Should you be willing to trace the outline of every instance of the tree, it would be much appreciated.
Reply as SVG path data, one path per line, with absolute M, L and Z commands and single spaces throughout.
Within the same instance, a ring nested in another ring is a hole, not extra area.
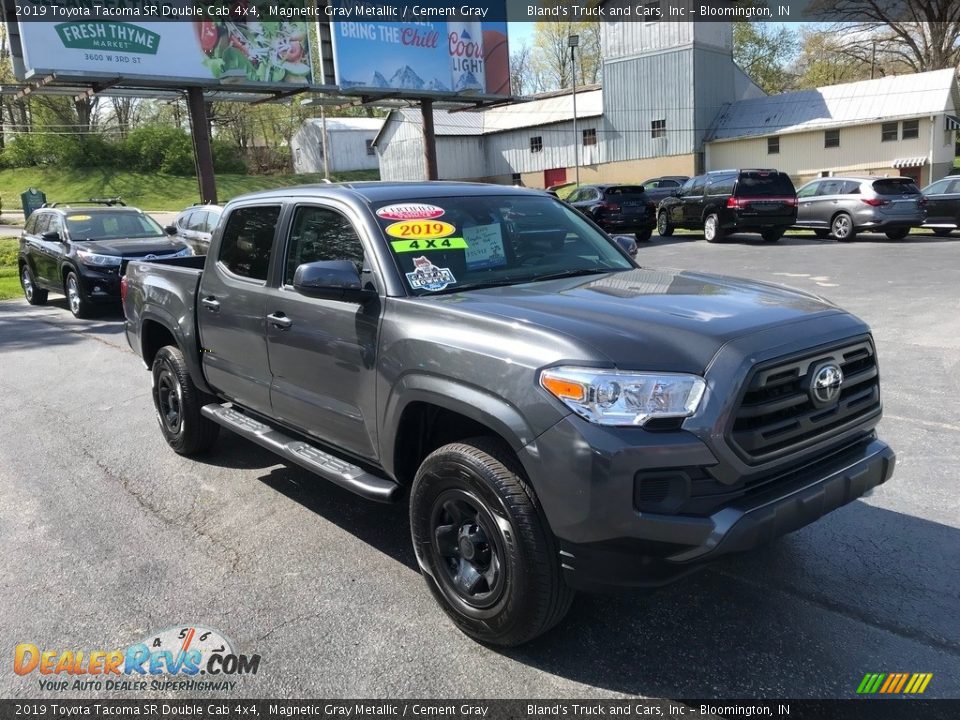
M 576 51 L 577 63 L 577 85 L 596 84 L 600 78 L 601 63 L 600 42 L 600 28 L 598 22 L 542 22 L 535 22 L 533 46 L 530 63 L 533 76 L 544 91 L 570 87 L 573 81 L 571 55 L 568 39 L 570 35 L 578 34 L 580 44 Z
M 874 42 L 876 57 L 894 72 L 921 72 L 957 67 L 960 63 L 960 4 L 955 0 L 918 0 L 912 3 L 900 0 L 817 0 L 810 10 L 819 10 L 839 22 L 832 28 L 845 55 L 870 66 L 874 56 Z
M 800 44 L 796 34 L 785 26 L 775 26 L 762 23 L 742 21 L 733 24 L 733 56 L 735 61 L 746 74 L 762 89 L 769 94 L 781 93 L 792 86 L 792 76 L 787 69 L 797 54 Z

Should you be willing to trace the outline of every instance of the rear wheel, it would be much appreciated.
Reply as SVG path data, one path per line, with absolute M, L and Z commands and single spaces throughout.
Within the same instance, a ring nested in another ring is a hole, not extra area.
M 90 302 L 86 298 L 82 290 L 82 286 L 76 273 L 69 271 L 65 279 L 64 292 L 67 297 L 69 309 L 76 318 L 81 319 L 88 318 L 92 313 L 92 307 Z
M 711 213 L 704 218 L 704 236 L 707 241 L 712 243 L 724 240 L 725 232 L 721 226 L 719 218 L 716 213 Z
M 761 233 L 762 239 L 766 242 L 776 242 L 785 234 L 785 229 L 781 228 L 767 230 Z
M 21 268 L 20 277 L 21 284 L 26 301 L 31 305 L 42 305 L 46 304 L 48 296 L 48 291 L 37 287 L 31 271 L 28 265 L 24 264 Z
M 182 353 L 177 347 L 165 346 L 158 351 L 152 366 L 153 382 L 153 398 L 161 431 L 167 442 L 176 453 L 184 455 L 198 454 L 210 448 L 218 436 L 220 426 L 203 416 L 200 411 L 201 407 L 215 399 L 197 389 L 191 378 Z
M 658 234 L 662 237 L 668 237 L 673 235 L 675 229 L 673 225 L 668 222 L 667 212 L 662 211 L 658 214 L 657 225 Z
M 890 231 L 885 233 L 888 238 L 892 240 L 901 240 L 905 238 L 909 235 L 910 229 L 906 228 L 907 229 L 899 229 L 894 231 Z
M 827 229 L 815 229 L 814 232 L 816 237 L 820 239 L 825 239 L 830 237 L 831 231 Z
M 644 231 L 635 233 L 635 239 L 639 242 L 644 242 L 649 241 L 652 235 L 652 228 Z
M 841 213 L 834 217 L 831 223 L 831 233 L 836 240 L 842 242 L 848 242 L 855 239 L 856 233 L 851 216 L 845 213 Z
M 542 517 L 535 497 L 525 480 L 518 460 L 507 445 L 495 438 L 481 437 L 443 446 L 428 456 L 419 468 L 411 490 L 410 509 L 412 540 L 426 583 L 439 604 L 462 632 L 479 641 L 500 646 L 520 645 L 547 631 L 565 616 L 574 593 L 562 580 L 555 540 Z

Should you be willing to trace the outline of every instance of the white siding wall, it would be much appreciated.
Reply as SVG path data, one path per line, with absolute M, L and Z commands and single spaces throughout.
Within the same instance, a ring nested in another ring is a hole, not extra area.
M 483 142 L 480 136 L 457 135 L 453 136 L 438 136 L 437 144 L 438 177 L 442 180 L 457 180 L 472 179 L 487 176 Z M 425 164 L 421 155 L 421 165 Z
M 423 138 L 420 126 L 411 122 L 404 121 L 400 113 L 395 112 L 390 115 L 377 146 L 381 180 L 390 181 L 413 181 L 426 179 Z
M 375 130 L 334 130 L 328 129 L 327 133 L 330 147 L 329 168 L 331 172 L 337 172 L 379 168 L 377 155 L 368 155 L 366 151 L 366 140 L 372 140 L 377 135 Z M 295 173 L 322 173 L 324 169 L 322 150 L 322 128 L 317 124 L 307 122 L 294 135 L 291 141 Z
M 895 159 L 911 157 L 928 157 L 931 149 L 931 124 L 928 117 L 920 120 L 919 137 L 915 139 L 881 142 L 881 123 L 840 128 L 840 148 L 824 148 L 824 134 L 822 130 L 780 135 L 780 154 L 767 154 L 767 137 L 752 138 L 710 143 L 707 150 L 707 169 L 721 169 L 739 167 L 774 167 L 796 177 L 816 175 L 823 171 L 847 172 L 866 171 L 876 168 L 891 168 Z M 952 157 L 952 147 L 943 143 L 944 127 L 940 118 L 940 124 L 934 124 L 933 142 L 934 163 L 944 162 L 947 156 Z
M 515 173 L 538 172 L 549 169 L 575 166 L 573 121 L 494 134 L 485 136 L 487 176 L 504 175 Z M 577 140 L 581 142 L 582 130 L 588 128 L 597 129 L 598 139 L 602 139 L 602 122 L 600 118 L 586 118 L 577 122 Z M 586 165 L 601 162 L 599 146 L 581 147 L 581 164 Z M 530 149 L 530 138 L 535 136 L 542 137 L 542 151 L 533 154 Z

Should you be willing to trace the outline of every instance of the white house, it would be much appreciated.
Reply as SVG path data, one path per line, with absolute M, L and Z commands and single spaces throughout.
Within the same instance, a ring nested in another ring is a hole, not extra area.
M 328 162 L 330 172 L 338 172 L 379 168 L 379 162 L 372 144 L 383 122 L 380 118 L 338 118 L 326 118 L 327 145 L 329 145 Z M 306 121 L 290 140 L 295 173 L 324 173 L 324 153 L 323 122 L 316 117 Z

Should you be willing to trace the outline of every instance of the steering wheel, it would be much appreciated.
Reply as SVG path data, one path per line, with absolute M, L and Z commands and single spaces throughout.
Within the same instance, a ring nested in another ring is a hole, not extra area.
M 519 258 L 519 264 L 522 266 L 528 265 L 530 261 L 537 260 L 541 259 L 547 256 L 547 253 L 542 251 L 534 251 L 524 255 Z

